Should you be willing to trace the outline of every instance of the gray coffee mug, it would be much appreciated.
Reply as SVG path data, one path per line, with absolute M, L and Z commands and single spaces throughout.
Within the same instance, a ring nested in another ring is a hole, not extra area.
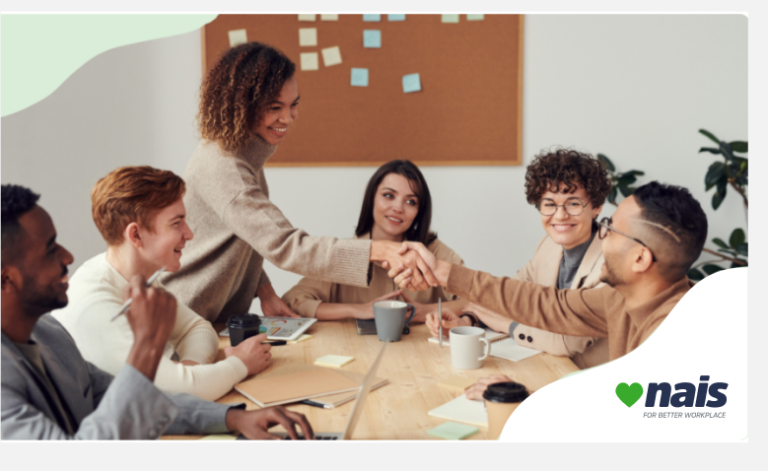
M 393 342 L 401 340 L 403 330 L 406 324 L 412 320 L 415 314 L 415 306 L 401 301 L 393 300 L 386 301 L 379 301 L 373 304 L 374 317 L 377 333 L 379 340 L 389 342 Z M 406 320 L 406 315 L 409 307 L 411 311 L 410 317 Z

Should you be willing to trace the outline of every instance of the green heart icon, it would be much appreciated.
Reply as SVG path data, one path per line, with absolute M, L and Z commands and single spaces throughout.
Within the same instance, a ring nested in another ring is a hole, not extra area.
M 618 384 L 615 390 L 617 397 L 628 407 L 633 406 L 642 396 L 644 391 L 642 385 L 636 382 L 629 385 L 623 382 Z

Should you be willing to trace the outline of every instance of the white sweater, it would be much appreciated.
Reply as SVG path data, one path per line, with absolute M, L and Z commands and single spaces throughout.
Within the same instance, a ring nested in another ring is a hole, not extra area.
M 129 283 L 106 259 L 106 254 L 102 253 L 85 262 L 71 277 L 68 291 L 69 303 L 65 308 L 52 312 L 53 316 L 64 325 L 74 339 L 85 360 L 115 376 L 124 365 L 134 341 L 133 333 L 125 316 L 118 317 L 114 322 L 109 321 L 120 309 L 123 302 L 122 288 Z M 176 322 L 159 365 L 154 383 L 159 389 L 170 392 L 186 392 L 207 400 L 215 400 L 230 391 L 232 387 L 247 376 L 247 368 L 242 361 L 234 356 L 213 364 L 219 347 L 218 336 L 211 324 L 179 301 Z M 191 360 L 201 364 L 193 366 L 187 366 L 170 360 L 175 352 L 180 360 Z M 157 280 L 154 286 L 163 286 Z

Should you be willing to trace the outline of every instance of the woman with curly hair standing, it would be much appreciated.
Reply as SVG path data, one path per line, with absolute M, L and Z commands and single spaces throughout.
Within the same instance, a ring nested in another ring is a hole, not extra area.
M 540 241 L 531 260 L 515 275 L 514 279 L 565 289 L 592 288 L 603 286 L 599 279 L 603 260 L 600 240 L 595 236 L 598 227 L 596 221 L 612 185 L 606 170 L 598 160 L 587 154 L 568 149 L 558 149 L 537 155 L 527 169 L 525 186 L 527 201 L 539 211 L 543 227 L 547 235 Z M 608 345 L 606 339 L 562 335 L 523 325 L 475 304 L 468 304 L 463 309 L 477 315 L 482 321 L 495 330 L 508 333 L 518 344 L 555 355 L 569 356 L 581 369 L 608 362 Z M 482 378 L 469 394 L 476 398 L 492 382 L 507 381 L 501 376 Z M 436 317 L 432 316 L 428 323 L 434 332 L 437 328 Z M 467 322 L 467 317 L 455 320 L 459 326 Z
M 189 224 L 196 234 L 181 257 L 181 269 L 165 277 L 164 282 L 180 301 L 211 322 L 224 320 L 232 315 L 247 312 L 254 297 L 259 297 L 264 314 L 268 316 L 297 316 L 276 294 L 262 266 L 265 258 L 281 269 L 322 280 L 367 287 L 371 274 L 370 261 L 384 262 L 389 266 L 412 266 L 423 289 L 437 285 L 436 278 L 416 253 L 398 255 L 399 244 L 390 241 L 342 240 L 330 237 L 313 237 L 294 227 L 270 200 L 263 166 L 284 139 L 298 114 L 299 95 L 294 63 L 278 50 L 263 44 L 253 42 L 230 48 L 210 70 L 201 86 L 198 123 L 202 140 L 192 155 L 183 176 L 188 188 L 184 199 Z

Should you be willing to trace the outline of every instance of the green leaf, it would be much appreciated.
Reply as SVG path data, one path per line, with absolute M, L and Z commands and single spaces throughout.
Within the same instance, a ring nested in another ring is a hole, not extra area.
M 741 255 L 748 257 L 748 244 L 749 243 L 745 242 L 741 244 L 740 244 L 736 247 L 736 251 Z
M 706 275 L 699 270 L 695 268 L 693 268 L 689 270 L 688 275 L 687 275 L 690 280 L 695 281 L 699 281 L 705 278 Z
M 617 187 L 613 186 L 607 198 L 610 204 L 615 204 L 616 197 L 617 195 Z
M 603 154 L 599 153 L 597 155 L 598 161 L 600 161 L 609 171 L 614 172 L 616 170 L 614 165 L 608 157 Z
M 725 176 L 725 165 L 722 161 L 717 161 L 710 164 L 709 168 L 705 177 L 705 184 L 708 189 L 715 185 L 717 182 Z
M 703 147 L 701 149 L 700 147 L 699 153 L 704 152 L 708 152 L 714 154 L 721 154 L 721 152 L 719 148 Z
M 712 206 L 714 210 L 718 209 L 725 197 L 727 193 L 727 186 L 718 183 L 717 190 L 713 196 L 712 201 Z
M 625 174 L 618 178 L 617 182 L 618 186 L 627 185 L 631 184 L 636 182 L 636 178 L 632 175 L 627 175 Z
M 719 145 L 721 143 L 720 142 L 713 134 L 708 131 L 703 129 L 699 129 L 699 132 L 707 137 L 714 142 Z
M 621 193 L 625 198 L 630 196 L 633 192 L 628 186 L 624 185 L 621 185 L 618 187 Z
M 730 147 L 727 142 L 721 142 L 720 145 L 720 149 L 722 153 L 726 159 L 728 161 L 732 160 L 734 156 Z
M 713 240 L 712 238 L 712 242 L 719 247 L 724 249 L 728 249 L 729 247 L 722 239 L 718 238 L 714 238 Z
M 740 265 L 732 262 L 730 268 L 736 268 L 747 267 L 748 265 L 745 260 L 745 264 L 744 265 Z
M 729 143 L 731 150 L 735 152 L 748 153 L 748 142 L 746 141 L 733 141 Z
M 702 269 L 707 275 L 711 275 L 719 271 L 721 271 L 725 269 L 717 265 L 711 264 L 707 264 L 702 267 Z
M 624 173 L 624 175 L 633 176 L 644 176 L 645 174 L 645 172 L 637 170 L 631 170 L 629 171 Z
M 731 234 L 729 239 L 729 243 L 731 247 L 736 248 L 741 244 L 745 243 L 746 239 L 745 232 L 740 228 L 736 228 Z

